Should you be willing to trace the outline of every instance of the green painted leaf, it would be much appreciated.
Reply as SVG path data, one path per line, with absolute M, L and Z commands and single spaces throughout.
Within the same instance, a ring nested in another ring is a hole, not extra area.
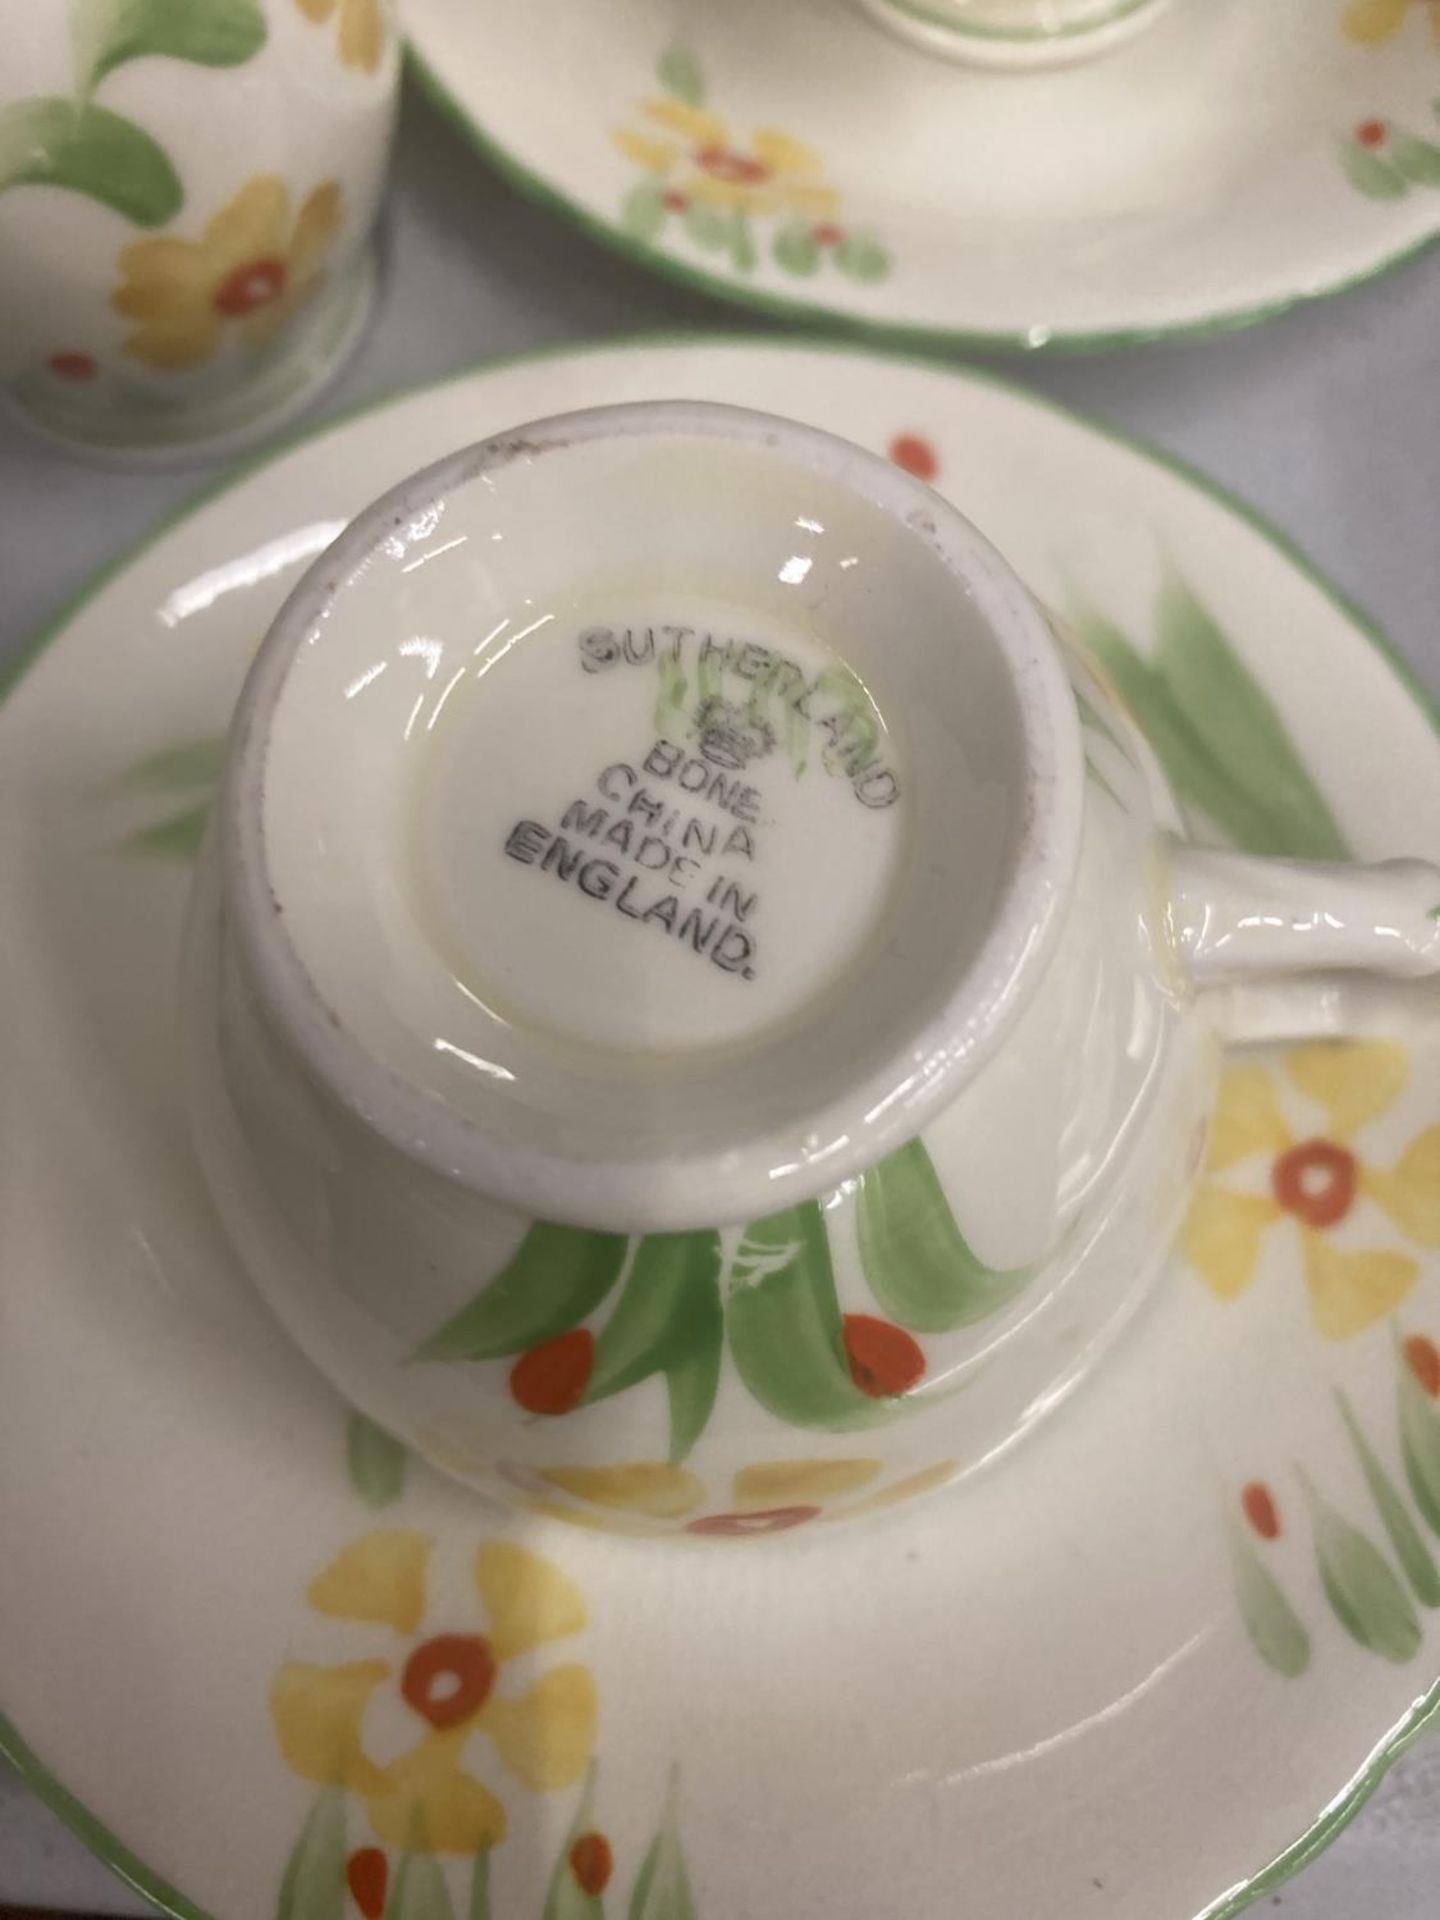
M 1270 826 L 1248 795 L 1232 786 L 1214 765 L 1192 726 L 1159 674 L 1117 626 L 1088 608 L 1074 607 L 1071 612 L 1071 624 L 1079 638 L 1114 683 L 1182 801 L 1204 812 L 1230 842 L 1250 852 L 1282 852 L 1274 843 Z
M 1180 577 L 1172 574 L 1162 588 L 1157 609 L 1155 664 L 1196 731 L 1212 762 L 1262 806 L 1285 850 L 1301 858 L 1345 860 L 1350 851 L 1324 799 L 1301 760 L 1275 704 L 1248 669 L 1204 605 Z
M 49 185 L 90 196 L 143 228 L 163 225 L 179 211 L 183 197 L 180 182 L 167 156 L 151 137 L 131 121 L 99 107 L 72 99 L 42 97 L 12 103 L 0 109 L 0 192 L 21 185 Z
M 1387 158 L 1404 178 L 1415 184 L 1430 187 L 1440 186 L 1440 146 L 1399 131 L 1392 133 L 1387 146 Z
M 231 67 L 249 60 L 265 44 L 267 29 L 259 0 L 71 0 L 72 31 L 81 90 L 88 94 L 109 73 L 128 61 L 147 56 L 164 56 L 215 67 Z
M 1028 1269 L 1006 1272 L 990 1269 L 975 1256 L 960 1231 L 926 1148 L 918 1138 L 866 1171 L 857 1182 L 857 1233 L 862 1267 L 872 1292 L 891 1318 L 915 1332 L 946 1331 L 977 1323 L 1003 1308 L 1023 1288 L 1030 1276 Z
M 347 1468 L 352 1485 L 366 1505 L 377 1510 L 396 1503 L 403 1495 L 408 1459 L 407 1448 L 386 1430 L 362 1414 L 355 1413 L 350 1416 L 347 1429 Z
M 696 1910 L 685 1865 L 677 1818 L 678 1776 L 672 1773 L 663 1819 L 655 1838 L 643 1861 L 633 1889 L 629 1910 L 629 1920 L 696 1920 Z
M 455 1920 L 453 1905 L 443 1871 L 436 1857 L 428 1851 L 418 1850 L 404 1854 L 396 1871 L 384 1911 L 383 1920 Z
M 467 1305 L 422 1343 L 413 1357 L 419 1361 L 479 1361 L 517 1354 L 571 1329 L 590 1314 L 611 1291 L 623 1267 L 629 1243 L 624 1235 L 601 1233 L 539 1221 L 530 1228 L 506 1267 Z
M 1301 1476 L 1311 1508 L 1317 1558 L 1323 1589 L 1340 1624 L 1360 1645 L 1399 1665 L 1409 1661 L 1419 1649 L 1422 1637 L 1420 1623 L 1400 1581 L 1374 1543 L 1321 1496 L 1306 1475 Z
M 1122 813 L 1128 813 L 1130 809 L 1116 792 L 1114 788 L 1088 753 L 1085 757 L 1087 776 L 1099 790 L 1105 794 Z
M 837 267 L 850 278 L 860 282 L 876 282 L 886 277 L 890 269 L 889 256 L 872 233 L 862 231 L 849 234 L 837 245 L 834 255 Z
M 666 1372 L 670 1427 L 669 1463 L 678 1464 L 688 1456 L 707 1425 L 718 1390 L 724 1346 L 724 1319 L 717 1286 L 713 1321 L 708 1321 L 703 1336 L 697 1328 L 692 1349 L 687 1356 L 672 1361 Z
M 1231 844 L 1251 853 L 1271 855 L 1296 854 L 1303 850 L 1292 844 L 1287 821 L 1277 821 L 1263 800 L 1257 799 L 1244 782 L 1219 764 L 1167 681 L 1116 626 L 1090 609 L 1076 606 L 1071 612 L 1071 626 L 1114 683 L 1163 768 L 1180 801 L 1204 814 Z
M 1406 1477 L 1416 1503 L 1432 1532 L 1440 1536 L 1440 1413 L 1412 1372 L 1397 1341 L 1398 1389 L 1398 1424 Z
M 153 858 L 191 860 L 197 855 L 203 841 L 209 817 L 210 804 L 207 800 L 186 808 L 154 825 L 131 834 L 122 844 L 122 850 L 128 853 Z
M 673 96 L 688 105 L 695 107 L 703 106 L 705 91 L 702 67 L 697 55 L 681 42 L 671 44 L 661 55 L 657 63 L 656 72 L 660 85 Z
M 596 1404 L 662 1371 L 666 1376 L 671 1418 L 670 1460 L 677 1463 L 687 1455 L 707 1423 L 717 1390 L 723 1346 L 724 1319 L 719 1286 L 721 1243 L 716 1232 L 646 1235 L 639 1244 L 619 1302 L 597 1341 L 594 1364 L 582 1404 Z
M 157 751 L 131 766 L 121 778 L 120 784 L 135 791 L 182 792 L 197 788 L 214 789 L 222 772 L 226 743 L 223 735 L 190 741 Z
M 757 254 L 749 219 L 743 209 L 736 208 L 733 212 L 729 223 L 728 242 L 733 263 L 737 271 L 744 273 L 752 272 L 757 264 Z
M 808 276 L 817 272 L 820 262 L 820 249 L 809 224 L 801 220 L 781 226 L 775 234 L 772 243 L 772 252 L 776 261 L 785 271 L 798 276 Z
M 687 233 L 698 246 L 711 251 L 729 248 L 731 241 L 731 224 L 725 213 L 701 201 L 691 201 L 684 214 L 684 224 Z
M 343 1920 L 346 1898 L 345 1864 L 346 1858 L 345 1794 L 342 1788 L 331 1786 L 320 1791 L 285 1867 L 277 1907 L 277 1920 Z
M 475 1856 L 472 1869 L 471 1889 L 467 1920 L 491 1920 L 491 1904 L 489 1894 L 489 1846 L 480 1849 Z
M 542 1920 L 603 1920 L 604 1908 L 601 1896 L 587 1893 L 576 1877 L 571 1861 L 572 1852 L 578 1840 L 592 1830 L 592 1809 L 597 1765 L 592 1761 L 588 1770 L 577 1811 L 564 1838 L 551 1877 L 542 1913 Z
M 683 740 L 690 724 L 690 714 L 686 699 L 689 681 L 683 665 L 674 654 L 664 653 L 657 658 L 657 670 L 659 684 L 653 722 L 656 733 L 662 738 L 676 743 Z
M 1427 1607 L 1440 1606 L 1440 1572 L 1394 1485 L 1362 1431 L 1346 1395 L 1337 1388 L 1337 1399 L 1343 1420 L 1395 1555 L 1416 1597 Z
M 647 177 L 635 184 L 624 197 L 621 208 L 621 223 L 624 230 L 635 238 L 647 241 L 653 239 L 664 225 L 667 215 L 664 184 L 657 178 Z
M 826 1229 L 818 1204 L 808 1201 L 748 1227 L 733 1264 L 726 1311 L 730 1348 L 744 1383 L 753 1396 L 781 1419 L 806 1427 L 841 1430 L 874 1426 L 896 1416 L 899 1402 L 867 1396 L 854 1382 L 848 1363 Z
M 1097 734 L 1119 750 L 1129 760 L 1131 750 L 1120 737 L 1109 720 L 1078 687 L 1071 687 L 1082 726 Z
M 1407 183 L 1399 172 L 1376 154 L 1347 138 L 1339 144 L 1339 155 L 1342 166 L 1352 186 L 1368 197 L 1378 200 L 1388 200 L 1402 197 L 1409 191 Z
M 1276 1579 L 1262 1561 L 1256 1549 L 1237 1522 L 1226 1521 L 1236 1593 L 1246 1630 L 1260 1658 L 1279 1674 L 1293 1678 L 1304 1672 L 1310 1660 L 1309 1636 Z

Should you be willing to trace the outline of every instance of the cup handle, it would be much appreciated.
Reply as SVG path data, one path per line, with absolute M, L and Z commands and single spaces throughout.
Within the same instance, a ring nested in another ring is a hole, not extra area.
M 1440 868 L 1418 859 L 1396 859 L 1372 865 L 1317 863 L 1263 858 L 1171 840 L 1166 842 L 1168 920 L 1173 946 L 1194 986 L 1207 992 L 1221 1037 L 1234 1042 L 1388 1033 L 1419 1026 L 1440 1030 Z

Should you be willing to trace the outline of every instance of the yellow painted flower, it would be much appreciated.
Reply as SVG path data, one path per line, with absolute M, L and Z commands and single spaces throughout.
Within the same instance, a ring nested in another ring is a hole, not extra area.
M 1419 1265 L 1400 1250 L 1336 1244 L 1334 1233 L 1367 1198 L 1379 1207 L 1401 1233 L 1420 1246 L 1440 1248 L 1440 1125 L 1419 1134 L 1392 1168 L 1371 1164 L 1358 1153 L 1355 1139 L 1393 1105 L 1408 1077 L 1409 1055 L 1399 1044 L 1377 1043 L 1304 1045 L 1285 1056 L 1283 1083 L 1257 1064 L 1232 1067 L 1223 1080 L 1207 1157 L 1209 1175 L 1251 1167 L 1249 1188 L 1206 1179 L 1195 1196 L 1182 1238 L 1185 1255 L 1219 1299 L 1233 1299 L 1251 1286 L 1266 1233 L 1288 1219 L 1299 1229 L 1309 1304 L 1316 1327 L 1327 1339 L 1346 1340 L 1395 1309 L 1414 1287 Z M 1295 1133 L 1282 1107 L 1280 1091 L 1323 1113 L 1323 1130 Z
M 757 215 L 790 214 L 818 220 L 828 219 L 838 208 L 839 196 L 826 180 L 822 159 L 809 147 L 777 129 L 759 129 L 746 144 L 736 140 L 724 121 L 711 112 L 673 98 L 658 98 L 642 103 L 643 127 L 615 129 L 611 137 L 623 156 L 666 182 L 668 204 L 678 211 L 695 204 Z
M 275 1676 L 268 1701 L 281 1752 L 294 1773 L 317 1784 L 341 1786 L 363 1799 L 376 1838 L 390 1847 L 470 1854 L 504 1840 L 507 1819 L 500 1801 L 463 1763 L 487 1742 L 512 1777 L 534 1793 L 563 1787 L 578 1779 L 592 1756 L 597 1699 L 591 1671 L 578 1663 L 552 1668 L 521 1693 L 504 1692 L 507 1663 L 584 1628 L 587 1612 L 575 1584 L 550 1562 L 504 1539 L 481 1544 L 472 1569 L 479 1618 L 461 1623 L 426 1621 L 431 1541 L 413 1530 L 371 1532 L 343 1550 L 311 1583 L 306 1599 L 323 1616 L 387 1629 L 403 1643 L 374 1658 L 330 1666 L 288 1661 Z M 381 1711 L 386 1693 L 390 1712 L 415 1725 L 414 1743 L 389 1762 L 376 1759 L 366 1739 L 366 1717 Z
M 1440 49 L 1440 0 L 1349 0 L 1341 16 L 1342 31 L 1351 40 L 1364 44 L 1376 45 L 1384 43 L 1398 33 L 1413 12 L 1428 16 L 1431 38 Z
M 316 23 L 327 22 L 339 7 L 339 56 L 342 64 L 372 73 L 378 68 L 384 48 L 384 24 L 380 0 L 297 0 L 298 5 L 307 18 Z
M 868 1493 L 883 1473 L 883 1461 L 871 1458 L 776 1460 L 741 1468 L 732 1478 L 728 1509 L 686 1519 L 707 1501 L 705 1485 L 691 1470 L 661 1462 L 637 1462 L 608 1467 L 557 1467 L 538 1471 L 506 1464 L 501 1471 L 525 1496 L 526 1509 L 591 1530 L 626 1535 L 650 1535 L 671 1529 L 664 1524 L 684 1521 L 684 1530 L 695 1534 L 744 1536 L 785 1531 L 817 1518 L 840 1519 L 902 1503 L 952 1479 L 958 1464 L 949 1460 Z
M 342 193 L 335 181 L 327 181 L 309 193 L 292 223 L 290 193 L 278 175 L 256 175 L 209 221 L 200 240 L 194 242 L 168 235 L 134 241 L 121 249 L 117 263 L 122 282 L 111 296 L 112 308 L 138 324 L 122 343 L 122 351 L 153 368 L 167 371 L 189 369 L 210 359 L 229 329 L 237 329 L 250 344 L 262 344 L 319 286 L 325 259 L 342 225 Z

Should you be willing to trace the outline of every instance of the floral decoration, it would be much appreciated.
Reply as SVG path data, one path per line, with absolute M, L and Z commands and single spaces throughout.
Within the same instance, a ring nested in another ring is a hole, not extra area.
M 309 193 L 292 220 L 290 191 L 277 175 L 254 175 L 210 221 L 197 242 L 166 235 L 132 242 L 121 249 L 118 261 L 121 283 L 110 299 L 115 310 L 138 324 L 122 343 L 122 352 L 155 370 L 188 370 L 209 361 L 228 334 L 236 333 L 252 346 L 262 345 L 319 287 L 326 257 L 343 225 L 342 191 L 334 180 L 324 182 Z
M 379 67 L 385 46 L 385 24 L 380 0 L 295 0 L 301 11 L 312 22 L 323 25 L 339 12 L 338 53 L 341 64 L 373 74 Z
M 1229 1301 L 1243 1294 L 1257 1277 L 1263 1241 L 1278 1229 L 1298 1231 L 1306 1290 L 1315 1327 L 1327 1339 L 1348 1340 L 1400 1306 L 1415 1285 L 1419 1262 L 1404 1246 L 1370 1243 L 1388 1221 L 1388 1237 L 1428 1249 L 1440 1246 L 1440 1124 L 1419 1133 L 1392 1167 L 1369 1161 L 1361 1143 L 1368 1129 L 1394 1104 L 1408 1079 L 1410 1054 L 1396 1043 L 1310 1044 L 1287 1053 L 1279 1077 L 1260 1064 L 1236 1064 L 1224 1076 L 1208 1151 L 1206 1176 L 1193 1202 L 1183 1237 L 1185 1255 L 1217 1298 Z
M 500 1470 L 528 1511 L 603 1533 L 645 1536 L 679 1527 L 697 1536 L 740 1538 L 786 1532 L 816 1520 L 841 1520 L 882 1511 L 926 1494 L 955 1478 L 960 1463 L 948 1459 L 896 1480 L 883 1482 L 884 1462 L 871 1456 L 766 1461 L 743 1467 L 732 1476 L 727 1495 L 713 1501 L 704 1482 L 691 1470 L 664 1462 L 636 1462 L 610 1466 L 559 1466 L 536 1469 L 507 1463 Z
M 316 1615 L 382 1631 L 375 1652 L 328 1666 L 288 1660 L 275 1675 L 268 1700 L 276 1737 L 290 1770 L 320 1787 L 339 1787 L 362 1803 L 375 1841 L 393 1848 L 469 1855 L 504 1842 L 508 1820 L 502 1800 L 470 1767 L 481 1759 L 525 1793 L 552 1792 L 581 1778 L 594 1748 L 597 1709 L 595 1684 L 587 1665 L 559 1664 L 519 1691 L 511 1683 L 511 1663 L 584 1629 L 587 1609 L 575 1584 L 549 1561 L 501 1538 L 483 1543 L 474 1555 L 469 1603 L 462 1609 L 431 1604 L 431 1540 L 417 1531 L 398 1529 L 371 1532 L 344 1548 L 312 1581 L 305 1597 Z M 368 1729 L 377 1723 L 399 1749 L 386 1755 Z
M 849 228 L 843 220 L 841 195 L 828 178 L 823 158 L 810 146 L 784 130 L 766 127 L 742 136 L 706 104 L 706 86 L 700 62 L 689 48 L 676 44 L 656 64 L 661 93 L 638 103 L 633 123 L 612 129 L 612 144 L 642 175 L 623 200 L 622 225 L 637 239 L 655 242 L 673 221 L 696 249 L 727 254 L 736 273 L 753 273 L 766 238 L 773 263 L 790 276 L 809 277 L 829 266 L 856 281 L 878 281 L 890 272 L 889 255 L 870 231 Z
M 1366 45 L 1381 45 L 1393 39 L 1404 27 L 1412 15 L 1427 20 L 1432 43 L 1440 50 L 1440 0 L 1347 0 L 1341 15 L 1341 31 L 1349 40 Z

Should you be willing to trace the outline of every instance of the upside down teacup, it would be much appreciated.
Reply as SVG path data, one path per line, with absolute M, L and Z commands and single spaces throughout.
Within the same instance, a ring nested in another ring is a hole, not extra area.
M 291 594 L 261 649 L 241 698 L 187 936 L 185 1017 L 195 1131 L 208 1180 L 242 1261 L 303 1350 L 365 1414 L 454 1476 L 503 1500 L 630 1532 L 780 1531 L 833 1491 L 860 1512 L 964 1474 L 1006 1449 L 1087 1374 L 1161 1266 L 1200 1159 L 1222 1035 L 1336 1031 L 1360 978 L 1440 970 L 1440 876 L 1416 859 L 1366 869 L 1266 861 L 1187 845 L 1158 767 L 1115 693 L 962 515 L 915 479 L 827 434 L 755 413 L 684 402 L 620 406 L 539 422 L 453 455 L 365 510 Z

